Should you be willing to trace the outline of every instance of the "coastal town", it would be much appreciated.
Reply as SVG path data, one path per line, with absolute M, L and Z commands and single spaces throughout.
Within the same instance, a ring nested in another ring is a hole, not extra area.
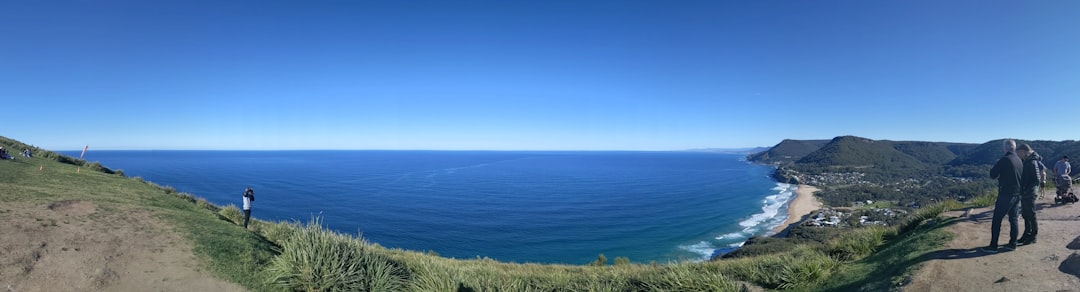
M 870 208 L 866 209 L 850 208 L 824 208 L 817 211 L 807 220 L 802 224 L 806 226 L 823 227 L 866 226 L 874 225 L 887 226 L 896 219 L 907 215 L 909 212 L 901 209 L 883 208 Z

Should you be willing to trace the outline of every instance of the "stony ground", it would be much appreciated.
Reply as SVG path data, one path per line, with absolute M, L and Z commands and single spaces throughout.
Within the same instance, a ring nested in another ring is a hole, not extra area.
M 191 250 L 191 246 L 159 220 L 140 210 L 100 210 L 98 206 L 88 201 L 57 201 L 45 204 L 5 203 L 0 208 L 0 244 L 0 291 L 244 291 L 242 287 L 216 278 L 201 269 Z
M 976 249 L 989 244 L 992 208 L 973 209 L 968 212 L 948 212 L 947 216 L 961 217 L 961 221 L 949 227 L 956 237 L 941 250 L 928 255 L 929 259 L 912 277 L 912 282 L 903 289 L 907 291 L 1080 291 L 1080 204 L 1054 205 L 1050 194 L 1037 203 L 1037 215 L 1040 230 L 1037 243 L 1020 247 L 1015 251 L 992 254 L 981 252 Z M 1003 222 L 1002 235 L 1002 244 L 1007 243 L 1009 228 L 1007 222 Z M 1021 235 L 1024 221 L 1020 219 Z

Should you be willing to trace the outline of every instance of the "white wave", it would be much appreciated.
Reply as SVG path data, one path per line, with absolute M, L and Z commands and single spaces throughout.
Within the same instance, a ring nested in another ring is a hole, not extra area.
M 710 258 L 719 251 L 742 247 L 745 243 L 745 239 L 757 235 L 764 234 L 770 232 L 786 220 L 786 206 L 795 196 L 796 185 L 781 183 L 777 183 L 776 187 L 771 189 L 777 193 L 766 196 L 762 201 L 761 212 L 754 214 L 738 223 L 744 228 L 737 232 L 733 232 L 717 236 L 715 240 L 725 241 L 729 242 L 735 240 L 736 242 L 728 244 L 725 248 L 718 248 L 711 243 L 706 241 L 702 241 L 696 244 L 679 246 L 679 248 L 701 255 L 701 260 L 706 260 Z
M 700 260 L 707 260 L 713 256 L 717 249 L 710 242 L 702 241 L 696 244 L 679 246 L 679 248 L 692 252 L 696 254 L 700 255 Z
M 746 234 L 742 232 L 733 232 L 735 233 L 730 233 L 722 235 L 721 235 L 715 238 L 718 240 L 722 240 L 729 239 L 727 240 L 734 239 L 738 239 L 747 238 Z
M 744 228 L 743 231 L 752 235 L 763 230 L 771 230 L 770 225 L 772 227 L 779 226 L 786 218 L 786 212 L 781 212 L 786 206 L 786 204 L 794 198 L 794 185 L 783 183 L 777 183 L 777 186 L 772 189 L 779 193 L 772 195 L 766 196 L 762 203 L 761 212 L 752 215 L 738 224 Z

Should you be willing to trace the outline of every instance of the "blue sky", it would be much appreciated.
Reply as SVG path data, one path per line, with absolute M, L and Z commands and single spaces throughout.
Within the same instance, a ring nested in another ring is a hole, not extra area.
M 1073 121 L 1080 100 L 1080 1 L 286 1 L 7 1 L 0 4 L 0 95 L 5 105 L 0 134 L 50 149 L 203 149 L 666 150 L 768 146 L 785 139 L 827 139 L 843 134 L 876 139 L 981 142 L 1005 137 L 1052 140 L 1076 139 Z

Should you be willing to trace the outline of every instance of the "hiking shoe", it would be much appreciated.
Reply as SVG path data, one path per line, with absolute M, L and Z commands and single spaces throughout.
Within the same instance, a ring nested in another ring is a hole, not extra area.
M 1017 242 L 1021 245 L 1028 245 L 1033 244 L 1037 242 L 1036 238 L 1032 237 L 1033 238 L 1029 238 L 1026 240 L 1024 240 Z
M 999 248 L 995 246 L 988 246 L 986 247 L 982 247 L 978 249 L 979 251 L 987 253 L 995 253 L 999 252 Z
M 1005 244 L 1001 249 L 1002 249 L 1006 251 L 1015 251 L 1017 246 L 1017 244 L 1015 243 Z

